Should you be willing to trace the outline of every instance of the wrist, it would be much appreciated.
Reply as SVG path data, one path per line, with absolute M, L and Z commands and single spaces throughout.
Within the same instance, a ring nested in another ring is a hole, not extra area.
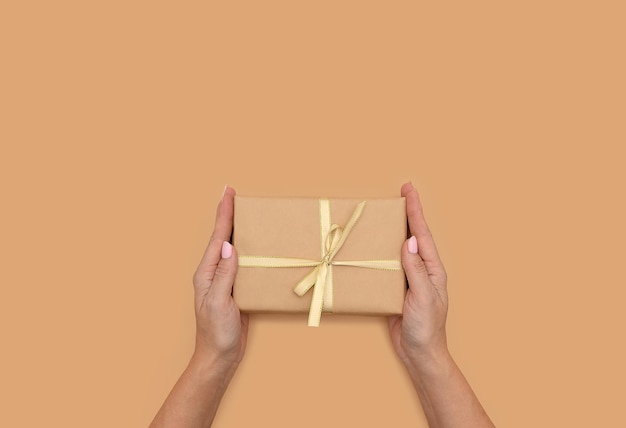
M 429 376 L 434 376 L 445 375 L 454 364 L 451 354 L 446 346 L 433 347 L 435 346 L 416 350 L 407 354 L 404 364 L 411 375 L 416 375 L 421 378 Z
M 216 345 L 215 341 L 207 341 L 203 335 L 197 335 L 196 336 L 194 352 L 194 358 L 205 363 L 209 362 L 213 365 L 219 368 L 228 369 L 232 367 L 236 368 L 241 360 L 237 349 L 233 349 L 232 345 L 224 346 Z
M 234 374 L 239 364 L 214 352 L 204 352 L 196 349 L 193 354 L 189 363 L 188 369 L 194 372 L 195 377 L 202 382 L 217 382 L 225 387 L 227 386 Z

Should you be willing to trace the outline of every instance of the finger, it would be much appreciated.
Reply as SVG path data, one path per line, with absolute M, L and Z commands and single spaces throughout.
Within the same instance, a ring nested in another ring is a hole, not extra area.
M 227 186 L 225 189 L 222 199 L 218 205 L 216 215 L 214 230 L 210 239 L 207 247 L 199 265 L 204 268 L 211 268 L 218 264 L 220 257 L 221 247 L 223 241 L 229 241 L 232 234 L 233 222 L 235 190 Z
M 212 237 L 221 241 L 229 241 L 232 233 L 234 206 L 234 197 L 236 193 L 235 190 L 230 187 L 226 186 L 222 199 L 218 205 L 217 209 L 214 229 Z
M 403 184 L 401 189 L 401 193 L 406 199 L 407 218 L 411 235 L 416 237 L 419 250 L 419 254 L 425 265 L 430 275 L 440 276 L 445 274 L 444 268 L 439 256 L 436 246 L 429 228 L 425 220 L 420 199 L 417 191 L 410 182 Z
M 211 287 L 217 297 L 230 297 L 238 266 L 238 261 L 235 248 L 227 241 L 221 241 L 223 242 L 220 254 L 221 257 L 216 268 Z
M 427 286 L 432 287 L 427 267 L 424 261 L 420 256 L 418 252 L 418 244 L 415 236 L 412 236 L 404 242 L 402 249 L 401 256 L 402 265 L 408 280 L 409 289 L 416 291 Z

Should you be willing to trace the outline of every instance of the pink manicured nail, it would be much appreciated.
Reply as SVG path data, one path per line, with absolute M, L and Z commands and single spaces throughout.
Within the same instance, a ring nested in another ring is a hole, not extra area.
M 408 249 L 409 253 L 416 254 L 417 254 L 418 250 L 416 237 L 415 236 L 411 236 L 409 239 L 408 244 Z
M 222 247 L 221 254 L 222 258 L 230 258 L 232 255 L 232 246 L 228 241 L 224 241 Z
M 223 191 L 222 200 L 228 187 L 228 185 L 225 185 Z

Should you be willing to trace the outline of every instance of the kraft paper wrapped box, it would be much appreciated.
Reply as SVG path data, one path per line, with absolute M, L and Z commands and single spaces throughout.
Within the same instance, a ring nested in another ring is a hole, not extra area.
M 241 312 L 290 313 L 309 313 L 309 326 L 318 326 L 322 312 L 346 314 L 377 315 L 401 314 L 407 287 L 405 275 L 401 264 L 401 248 L 407 237 L 406 201 L 404 197 L 359 199 L 349 198 L 282 198 L 242 196 L 236 195 L 234 201 L 233 243 L 238 253 L 239 268 L 234 282 L 233 297 Z

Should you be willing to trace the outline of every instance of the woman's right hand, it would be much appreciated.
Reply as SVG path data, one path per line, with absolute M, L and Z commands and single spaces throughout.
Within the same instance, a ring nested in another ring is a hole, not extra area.
M 401 252 L 402 263 L 409 284 L 404 305 L 403 314 L 389 317 L 389 327 L 393 345 L 396 353 L 408 368 L 425 364 L 435 359 L 448 355 L 445 326 L 448 306 L 447 283 L 447 275 L 438 253 L 430 231 L 426 223 L 417 191 L 409 181 L 402 186 L 401 193 L 406 199 L 407 215 L 411 237 L 404 242 Z
M 493 428 L 494 426 L 465 378 L 448 351 L 445 326 L 448 306 L 447 283 L 447 275 L 440 259 L 432 236 L 424 218 L 422 208 L 417 191 L 410 182 L 402 186 L 401 193 L 406 199 L 407 215 L 411 237 L 404 242 L 401 255 L 403 267 L 409 284 L 402 315 L 389 317 L 389 327 L 394 348 L 407 368 L 423 408 L 430 427 L 477 427 Z

